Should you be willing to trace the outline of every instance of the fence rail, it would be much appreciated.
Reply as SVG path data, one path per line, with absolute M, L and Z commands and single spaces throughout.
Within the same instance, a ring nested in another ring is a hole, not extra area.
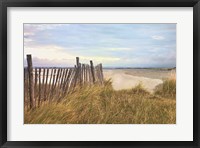
M 24 67 L 24 101 L 28 108 L 34 108 L 41 105 L 40 104 L 45 101 L 60 100 L 63 98 L 63 97 L 72 92 L 78 87 L 90 86 L 94 84 L 104 85 L 103 84 L 104 80 L 103 79 L 103 75 L 102 64 L 99 64 L 94 67 L 92 61 L 90 61 L 90 65 L 88 64 L 80 64 L 78 56 L 76 59 L 76 64 L 73 68 L 55 67 L 33 67 L 31 55 L 27 55 L 27 59 L 28 67 Z

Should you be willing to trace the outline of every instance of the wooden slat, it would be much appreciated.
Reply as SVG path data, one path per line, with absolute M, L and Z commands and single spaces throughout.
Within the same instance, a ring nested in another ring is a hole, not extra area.
M 66 69 L 61 69 L 60 75 L 59 78 L 58 87 L 60 88 L 62 82 L 63 74 L 65 70 Z
M 53 97 L 54 93 L 53 95 L 55 82 L 56 77 L 56 73 L 57 69 L 56 68 L 52 70 L 54 71 L 53 74 L 53 80 L 51 88 L 51 93 L 50 98 L 52 101 Z
M 101 80 L 101 76 L 100 65 L 98 65 L 97 71 L 98 75 L 98 80 L 100 85 L 102 83 Z
M 91 66 L 87 65 L 87 72 L 88 84 L 90 84 L 90 67 Z
M 30 106 L 28 105 L 30 104 L 29 101 L 29 75 L 28 70 L 26 67 L 24 70 L 24 79 L 25 77 L 24 82 L 24 98 L 25 102 L 23 103 L 26 103 L 27 106 L 27 110 Z
M 63 69 L 63 70 L 60 83 L 60 90 L 62 90 L 62 87 L 64 82 L 65 76 L 65 72 L 66 74 L 67 69 Z
M 57 94 L 56 95 L 59 99 L 60 97 L 61 91 L 61 87 L 60 89 L 62 80 L 63 73 L 65 69 L 60 69 L 60 72 L 58 80 L 57 88 L 56 92 Z
M 89 73 L 90 69 L 89 71 L 89 65 L 87 63 L 86 68 L 86 76 L 88 78 L 86 78 L 89 85 L 90 80 L 89 82 Z
M 57 96 L 57 91 L 58 93 L 57 89 L 59 89 L 57 87 L 59 80 L 61 69 L 59 68 L 56 75 L 56 79 L 53 92 L 55 97 Z
M 45 77 L 46 69 L 44 67 L 43 72 L 42 85 L 42 91 L 43 95 L 42 96 L 44 100 L 45 97 L 44 91 L 45 81 Z
M 34 92 L 33 77 L 33 70 L 32 63 L 32 59 L 31 55 L 27 55 L 28 70 L 29 74 L 29 86 L 30 100 L 30 108 L 35 108 L 36 107 L 35 104 Z
M 99 82 L 98 75 L 98 64 L 94 69 L 95 75 L 95 79 L 97 84 Z
M 47 94 L 48 98 L 49 99 L 50 99 L 51 91 L 52 83 L 53 73 L 53 69 L 49 69 L 51 74 L 50 73 L 50 78 L 48 90 L 48 96 Z
M 87 64 L 85 64 L 85 84 L 87 84 Z
M 92 61 L 90 61 L 90 78 L 89 76 L 90 80 L 90 83 L 94 83 L 95 82 L 94 73 L 94 67 Z
M 59 81 L 60 77 L 61 69 L 59 68 L 57 73 L 56 76 L 55 88 L 59 85 Z
M 78 83 L 78 78 L 79 70 L 79 66 L 74 69 L 75 71 L 74 76 L 72 80 L 73 86 L 73 88 L 75 88 L 77 83 Z
M 100 67 L 101 77 L 101 81 L 103 85 L 104 82 L 103 69 L 102 63 L 100 63 Z
M 81 87 L 82 85 L 82 80 L 83 82 L 82 77 L 82 65 L 83 64 L 79 63 L 79 78 L 80 82 L 79 83 Z
M 47 87 L 49 76 L 49 69 L 47 69 L 46 80 L 45 85 L 44 96 L 44 100 L 47 100 Z
M 67 69 L 67 73 L 66 71 L 65 76 L 63 87 L 62 89 L 63 91 L 63 95 L 65 95 L 69 87 L 69 83 L 68 79 L 69 79 L 71 73 L 71 69 Z
M 70 69 L 66 69 L 65 74 L 64 72 L 64 77 L 62 87 L 62 91 L 64 91 L 67 79 L 67 75 L 68 75 Z
M 45 75 L 46 69 L 45 68 L 42 70 L 43 72 L 42 85 L 46 84 L 45 83 Z
M 94 69 L 94 73 L 96 82 L 98 83 L 98 75 L 97 70 L 98 66 L 97 65 Z
M 65 89 L 67 86 L 67 77 L 69 73 L 70 69 L 66 69 L 64 76 L 62 87 L 62 95 L 64 95 Z
M 30 87 L 29 82 L 30 82 L 29 77 L 29 71 L 27 66 L 27 98 L 28 106 L 31 110 L 30 99 L 31 101 L 30 96 L 30 92 L 29 91 Z
M 71 73 L 68 81 L 68 92 L 70 91 L 74 91 L 73 90 L 75 86 L 75 79 L 77 71 L 77 68 L 74 68 Z
M 35 94 L 34 92 L 35 95 L 35 98 L 37 98 L 37 68 L 34 69 L 35 77 L 35 85 L 34 90 Z
M 83 74 L 83 84 L 87 83 L 86 82 L 86 78 L 85 75 L 86 77 L 85 72 L 85 64 L 82 64 Z
M 41 97 L 41 68 L 39 68 L 38 78 L 39 80 L 39 92 L 38 103 L 38 107 L 40 105 Z
M 66 90 L 68 91 L 66 91 L 68 95 L 68 92 L 73 91 L 75 83 L 75 79 L 77 68 L 73 68 L 75 69 L 71 69 L 70 73 L 68 74 L 67 85 L 68 86 Z

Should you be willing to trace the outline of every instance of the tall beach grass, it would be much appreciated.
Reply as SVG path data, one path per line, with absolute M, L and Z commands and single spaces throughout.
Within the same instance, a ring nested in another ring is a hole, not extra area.
M 111 81 L 105 81 L 105 85 L 103 86 L 96 85 L 88 87 L 79 88 L 70 94 L 66 96 L 59 102 L 53 101 L 50 103 L 45 103 L 38 108 L 31 110 L 25 110 L 24 114 L 25 124 L 176 124 L 176 78 L 170 77 L 169 79 L 165 80 L 163 84 L 156 88 L 155 93 L 151 94 L 143 88 L 141 84 L 132 89 L 116 91 L 112 89 Z

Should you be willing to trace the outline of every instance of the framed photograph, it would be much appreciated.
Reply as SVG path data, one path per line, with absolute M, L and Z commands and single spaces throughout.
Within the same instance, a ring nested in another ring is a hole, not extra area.
M 200 147 L 199 134 L 199 80 L 200 20 L 200 2 L 196 0 L 165 0 L 161 1 L 153 0 L 110 0 L 106 1 L 102 0 L 93 1 L 87 0 L 62 0 L 58 1 L 54 0 L 30 0 L 26 1 L 20 0 L 1 1 L 1 39 L 0 67 L 1 77 L 0 102 L 1 106 L 0 133 L 1 147 L 83 147 L 87 146 L 98 147 L 110 147 L 114 146 L 129 147 Z

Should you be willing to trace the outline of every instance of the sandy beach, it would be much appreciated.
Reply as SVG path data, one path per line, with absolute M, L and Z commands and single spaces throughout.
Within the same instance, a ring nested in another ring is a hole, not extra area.
M 104 69 L 103 71 L 104 77 L 106 80 L 111 79 L 113 88 L 116 90 L 129 89 L 133 88 L 134 87 L 139 84 L 143 84 L 141 85 L 150 92 L 152 93 L 157 85 L 162 84 L 164 79 L 168 78 L 170 75 L 172 71 L 167 70 L 151 69 Z

